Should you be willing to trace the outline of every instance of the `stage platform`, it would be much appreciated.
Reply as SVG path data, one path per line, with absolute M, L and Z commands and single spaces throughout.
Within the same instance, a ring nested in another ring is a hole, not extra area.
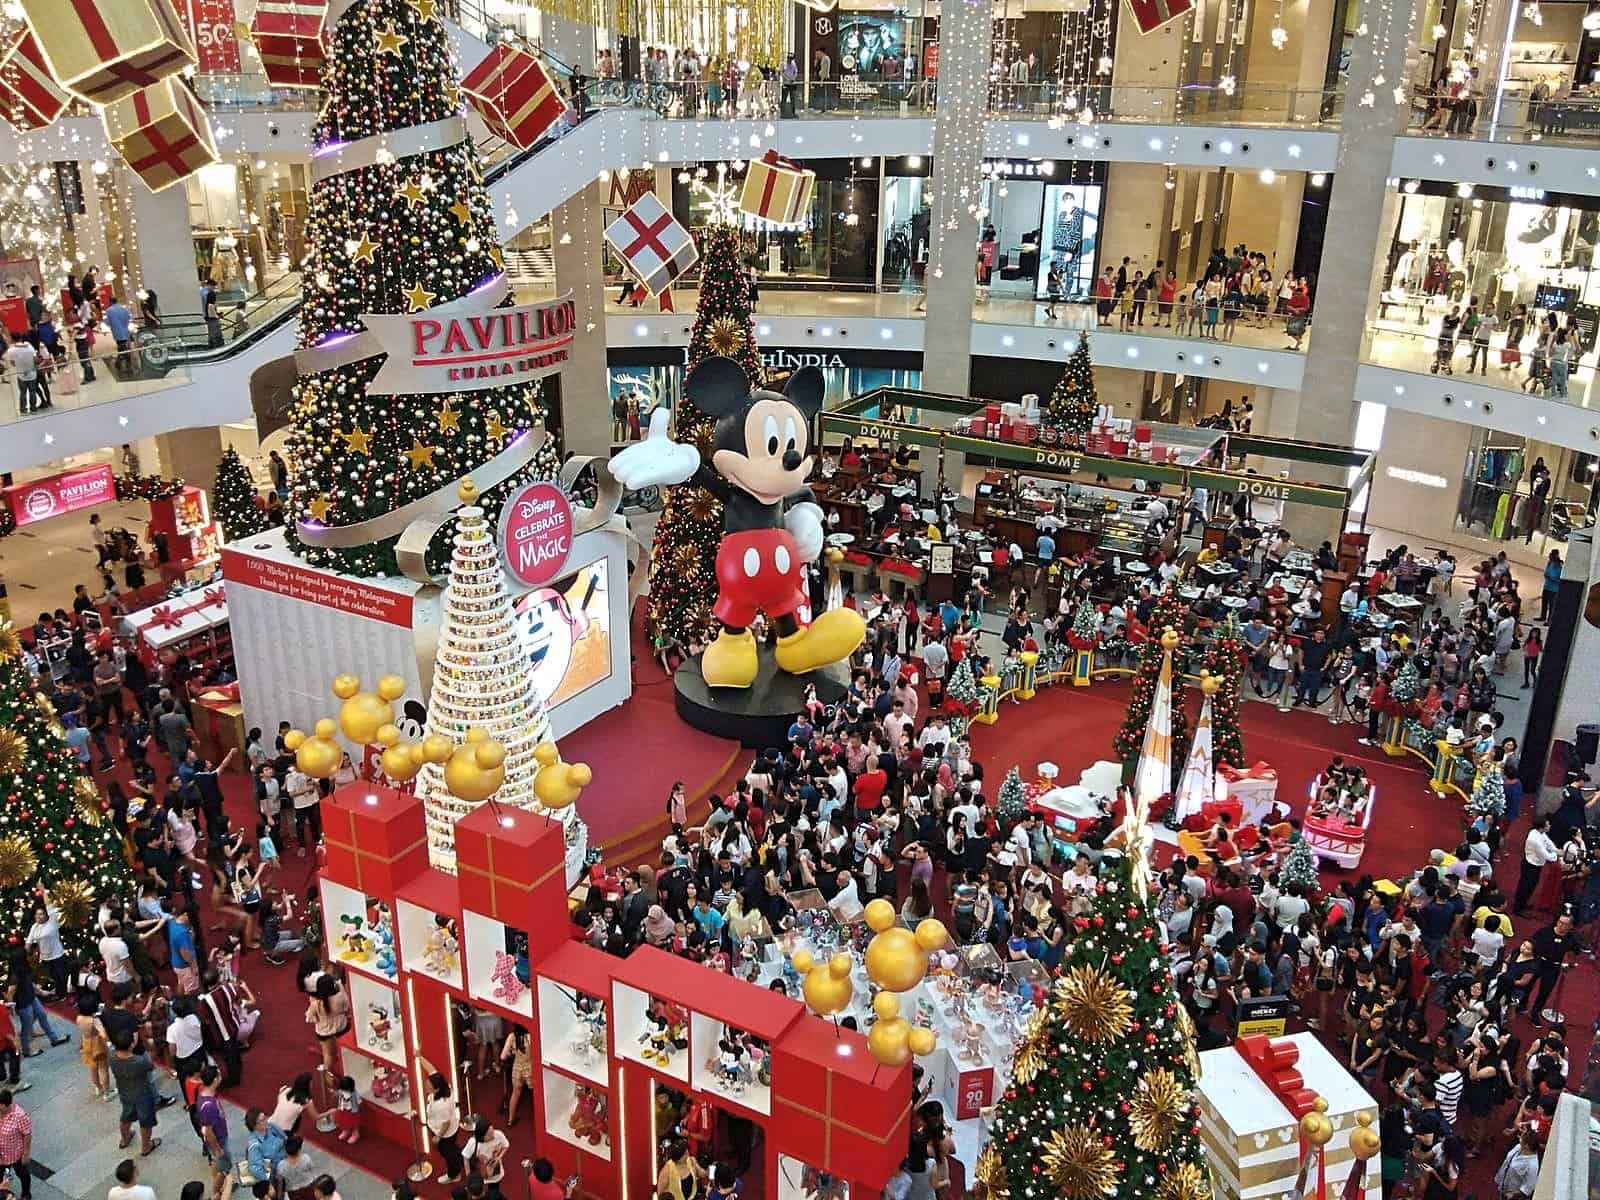
M 678 715 L 691 727 L 709 735 L 736 741 L 750 750 L 787 746 L 789 728 L 803 708 L 806 684 L 815 684 L 819 701 L 830 707 L 844 697 L 849 687 L 848 664 L 836 663 L 798 677 L 779 669 L 770 646 L 760 645 L 758 674 L 751 688 L 709 688 L 702 675 L 699 655 L 679 666 L 673 678 Z

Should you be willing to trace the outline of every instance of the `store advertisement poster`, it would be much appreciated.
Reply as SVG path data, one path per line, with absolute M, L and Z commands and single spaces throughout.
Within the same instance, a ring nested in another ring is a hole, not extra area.
M 840 10 L 838 39 L 840 72 L 854 72 L 865 78 L 873 78 L 882 74 L 885 60 L 890 58 L 903 59 L 905 54 L 904 33 L 904 19 L 894 14 Z
M 198 53 L 198 71 L 203 74 L 238 74 L 241 69 L 241 60 L 236 31 L 236 16 L 233 0 L 184 0 L 183 7 L 184 16 Z
M 0 322 L 9 333 L 20 336 L 28 333 L 32 326 L 27 315 L 25 302 L 33 285 L 42 287 L 43 283 L 39 260 L 35 258 L 0 260 Z
M 1567 209 L 1539 203 L 1510 203 L 1507 212 L 1503 252 L 1510 263 L 1520 269 L 1533 270 L 1560 265 L 1563 260 L 1563 247 L 1569 214 Z
M 4 503 L 11 513 L 17 528 L 113 500 L 115 496 L 113 472 L 109 465 L 100 464 L 86 469 L 64 472 L 8 487 L 3 491 Z
M 1049 184 L 1044 191 L 1044 206 L 1036 295 L 1039 299 L 1048 298 L 1051 267 L 1058 267 L 1061 279 L 1057 294 L 1063 297 L 1082 296 L 1092 293 L 1103 191 L 1101 184 Z
M 520 596 L 514 608 L 533 663 L 536 688 L 549 709 L 608 679 L 612 673 L 611 650 L 609 575 L 607 559 L 601 558 L 551 584 Z

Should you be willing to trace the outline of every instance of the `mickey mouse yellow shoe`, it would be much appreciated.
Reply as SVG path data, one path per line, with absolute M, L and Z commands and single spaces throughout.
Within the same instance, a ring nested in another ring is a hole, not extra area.
M 748 629 L 735 634 L 723 629 L 704 652 L 701 665 L 703 678 L 710 687 L 749 688 L 758 674 L 758 654 L 754 637 Z
M 865 636 L 865 622 L 857 610 L 838 607 L 822 613 L 806 628 L 779 640 L 774 654 L 780 667 L 791 674 L 803 674 L 846 658 L 861 644 Z

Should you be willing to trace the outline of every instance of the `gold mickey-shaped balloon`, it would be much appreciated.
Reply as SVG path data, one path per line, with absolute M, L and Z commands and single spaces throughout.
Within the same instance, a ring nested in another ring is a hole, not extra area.
M 374 740 L 377 744 L 387 747 L 394 747 L 401 741 L 402 733 L 398 727 L 391 722 L 380 726 L 376 732 Z
M 908 1047 L 915 1056 L 925 1056 L 933 1052 L 937 1044 L 937 1037 L 933 1030 L 920 1026 L 912 1028 L 908 1035 Z
M 477 744 L 474 754 L 475 761 L 480 768 L 487 771 L 491 771 L 500 767 L 504 764 L 506 757 L 506 750 L 503 744 L 494 740 L 490 740 Z
M 936 918 L 929 917 L 922 920 L 917 924 L 914 933 L 915 940 L 919 948 L 928 953 L 943 950 L 950 940 L 948 932 L 943 923 Z
M 428 763 L 441 764 L 450 758 L 455 748 L 449 738 L 439 734 L 429 734 L 421 744 L 424 758 Z
M 1361 1112 L 1356 1115 L 1357 1128 L 1351 1132 L 1349 1143 L 1352 1153 L 1357 1159 L 1368 1160 L 1378 1153 L 1381 1147 L 1381 1138 L 1377 1131 L 1372 1128 L 1373 1118 L 1371 1113 Z
M 890 1020 L 899 1016 L 900 1008 L 898 997 L 891 992 L 881 991 L 873 998 L 873 1009 L 880 1020 Z
M 284 734 L 283 740 L 285 749 L 291 753 L 297 752 L 306 739 L 304 731 L 297 729 L 291 729 Z
M 1162 634 L 1160 643 L 1163 648 L 1167 650 L 1176 650 L 1182 640 L 1179 635 L 1173 628 L 1168 626 Z
M 844 979 L 850 976 L 853 965 L 850 955 L 841 951 L 832 956 L 827 965 L 828 972 L 836 978 Z
M 360 681 L 358 676 L 348 673 L 342 673 L 334 677 L 331 687 L 333 694 L 342 700 L 350 698 L 360 690 Z
M 877 934 L 868 946 L 865 963 L 869 977 L 881 987 L 893 992 L 907 992 L 922 979 L 926 971 L 927 957 L 912 932 L 903 928 L 892 928 Z
M 853 997 L 853 987 L 847 975 L 841 979 L 827 969 L 814 968 L 805 975 L 802 991 L 806 1004 L 813 1012 L 824 1016 L 839 1012 L 848 1007 Z
M 458 485 L 457 492 L 458 497 L 463 504 L 468 505 L 476 504 L 480 496 L 480 490 L 477 484 L 470 478 L 463 478 Z
M 316 736 L 305 740 L 295 754 L 296 764 L 306 775 L 316 778 L 327 778 L 332 776 L 342 760 L 342 750 L 338 743 L 327 737 Z
M 794 952 L 791 956 L 791 964 L 796 972 L 802 976 L 810 972 L 815 964 L 815 958 L 813 953 L 810 949 L 802 947 Z
M 871 901 L 866 905 L 864 914 L 867 925 L 875 932 L 882 932 L 894 926 L 896 919 L 896 911 L 893 904 L 888 899 L 878 898 Z
M 339 728 L 350 740 L 359 744 L 369 744 L 377 741 L 378 730 L 392 724 L 394 715 L 391 705 L 374 693 L 362 691 L 345 700 L 340 709 L 338 717 Z
M 464 736 L 464 742 L 470 745 L 474 745 L 485 742 L 489 739 L 489 734 L 483 727 L 473 727 L 468 729 Z
M 446 762 L 444 768 L 445 787 L 459 799 L 472 803 L 488 800 L 503 784 L 505 776 L 503 765 L 495 768 L 485 768 L 478 761 L 478 752 L 490 744 L 484 741 L 465 744 L 455 750 Z
M 586 763 L 567 764 L 560 761 L 557 747 L 552 743 L 544 742 L 535 747 L 535 758 L 540 768 L 534 779 L 534 792 L 541 805 L 548 809 L 557 811 L 567 808 L 576 802 L 583 788 L 592 782 L 593 772 Z
M 874 1058 L 882 1065 L 896 1067 L 903 1065 L 910 1060 L 912 1051 L 909 1044 L 910 1026 L 904 1018 L 897 1017 L 891 1020 L 877 1022 L 868 1033 L 868 1047 Z
M 405 747 L 407 755 L 415 765 L 419 768 L 429 761 L 426 754 L 422 743 L 414 743 Z
M 377 693 L 383 700 L 392 702 L 398 700 L 404 696 L 406 688 L 406 680 L 398 674 L 390 673 L 381 677 L 377 686 Z
M 337 722 L 330 718 L 324 718 L 316 722 L 314 729 L 315 736 L 327 740 L 332 740 L 338 731 Z
M 421 766 L 420 761 L 414 761 L 410 752 L 411 747 L 395 745 L 385 749 L 380 756 L 380 766 L 388 777 L 401 783 L 412 778 L 417 774 Z

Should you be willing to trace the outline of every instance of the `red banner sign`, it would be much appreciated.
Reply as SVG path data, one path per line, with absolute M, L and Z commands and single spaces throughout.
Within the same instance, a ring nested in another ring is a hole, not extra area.
M 115 499 L 115 485 L 112 467 L 102 464 L 93 467 L 65 472 L 20 484 L 4 489 L 4 500 L 19 527 Z
M 238 74 L 241 70 L 241 61 L 235 26 L 236 17 L 233 0 L 187 0 L 183 7 L 185 20 L 198 52 L 198 72 L 206 74 Z
M 409 629 L 412 623 L 412 597 L 363 584 L 359 581 L 299 567 L 224 547 L 222 554 L 224 581 L 242 585 Z
M 506 569 L 515 580 L 529 588 L 542 586 L 560 575 L 572 547 L 574 532 L 572 508 L 567 496 L 556 486 L 546 481 L 527 484 L 503 507 L 500 519 L 500 544 Z

